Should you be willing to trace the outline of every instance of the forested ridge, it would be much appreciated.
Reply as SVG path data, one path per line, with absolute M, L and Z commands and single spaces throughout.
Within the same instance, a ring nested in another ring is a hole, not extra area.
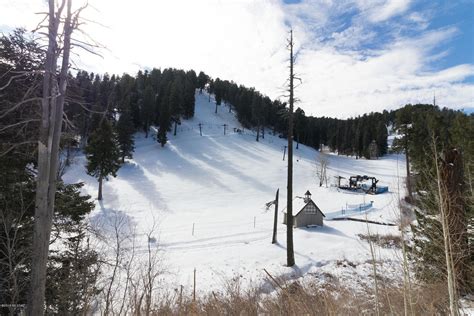
M 286 119 L 288 110 L 285 103 L 278 100 L 273 100 L 254 89 L 225 80 L 211 78 L 203 72 L 187 71 L 172 69 L 153 69 L 138 72 L 134 77 L 128 74 L 120 76 L 105 74 L 101 75 L 79 71 L 75 76 L 70 78 L 71 86 L 71 97 L 79 102 L 71 102 L 69 112 L 72 119 L 78 128 L 79 134 L 83 139 L 87 138 L 97 121 L 104 112 L 109 120 L 114 120 L 114 113 L 125 114 L 123 121 L 130 121 L 134 131 L 143 131 L 148 136 L 151 124 L 159 127 L 157 139 L 164 147 L 166 143 L 166 132 L 171 131 L 176 134 L 176 128 L 181 120 L 194 117 L 194 94 L 196 89 L 201 93 L 206 90 L 212 96 L 215 103 L 215 111 L 233 111 L 242 125 L 246 128 L 252 129 L 260 135 L 264 136 L 266 130 L 286 137 Z M 395 116 L 390 112 L 365 114 L 361 116 L 344 120 L 326 117 L 308 117 L 302 109 L 298 108 L 295 112 L 294 141 L 319 149 L 327 145 L 330 150 L 342 154 L 369 158 L 369 146 L 372 141 L 376 141 L 379 157 L 387 153 L 387 126 L 393 123 L 391 119 Z M 119 125 L 119 131 L 125 127 L 129 123 L 123 122 Z

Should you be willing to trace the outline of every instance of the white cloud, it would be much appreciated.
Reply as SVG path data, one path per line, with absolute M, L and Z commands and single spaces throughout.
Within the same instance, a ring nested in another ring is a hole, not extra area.
M 437 71 L 432 65 L 446 56 L 450 51 L 449 40 L 460 31 L 452 27 L 428 31 L 429 22 L 423 13 L 410 12 L 410 1 L 372 1 L 352 0 L 342 1 L 320 0 L 305 0 L 295 5 L 285 5 L 279 0 L 210 0 L 206 1 L 186 0 L 162 1 L 89 0 L 94 8 L 87 11 L 87 17 L 108 26 L 103 27 L 90 23 L 84 28 L 92 37 L 107 47 L 103 59 L 76 50 L 78 64 L 93 72 L 133 73 L 144 67 L 171 67 L 202 70 L 214 77 L 218 77 L 254 87 L 273 98 L 280 96 L 288 72 L 287 67 L 288 53 L 285 48 L 288 26 L 293 25 L 297 48 L 300 53 L 296 69 L 304 81 L 296 93 L 302 101 L 300 105 L 308 114 L 344 117 L 396 107 L 408 103 L 431 102 L 435 90 L 440 104 L 456 108 L 472 107 L 474 86 L 463 81 L 474 74 L 474 65 L 459 65 Z M 45 2 L 37 0 L 18 0 L 13 4 L 3 5 L 4 0 L 0 0 L 0 21 L 6 25 L 24 25 L 31 29 L 40 18 L 32 13 L 40 10 Z M 406 35 L 403 23 L 417 26 L 418 35 Z M 381 34 L 374 26 L 382 22 L 387 30 Z
M 370 21 L 375 23 L 384 21 L 394 17 L 405 12 L 409 8 L 411 0 L 356 0 L 359 7 L 368 17 Z

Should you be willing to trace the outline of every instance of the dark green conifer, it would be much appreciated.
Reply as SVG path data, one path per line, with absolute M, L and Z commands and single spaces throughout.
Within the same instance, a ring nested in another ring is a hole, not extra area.
M 132 158 L 134 149 L 134 137 L 133 135 L 135 131 L 130 113 L 129 111 L 124 111 L 126 112 L 121 113 L 116 127 L 117 131 L 117 139 L 119 146 L 122 162 L 123 164 L 126 158 Z
M 98 196 L 98 200 L 102 200 L 102 185 L 104 178 L 106 181 L 111 174 L 114 178 L 120 166 L 120 153 L 115 134 L 111 125 L 107 120 L 103 120 L 99 125 L 99 127 L 93 132 L 85 149 L 86 155 L 88 161 L 86 166 L 88 174 L 97 178 L 99 182 Z
M 159 127 L 157 136 L 157 140 L 161 145 L 163 148 L 167 141 L 167 133 L 169 130 L 171 123 L 170 117 L 169 100 L 169 96 L 167 92 L 163 98 L 161 103 L 160 106 L 159 117 L 158 119 L 159 123 Z

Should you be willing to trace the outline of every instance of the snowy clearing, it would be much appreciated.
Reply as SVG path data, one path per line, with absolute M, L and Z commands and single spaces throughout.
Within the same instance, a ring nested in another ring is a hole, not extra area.
M 232 113 L 228 113 L 228 107 L 220 106 L 216 115 L 213 99 L 209 104 L 207 94 L 196 94 L 195 117 L 179 125 L 177 137 L 168 133 L 169 141 L 163 149 L 153 137 L 145 138 L 142 133 L 135 136 L 136 148 L 133 159 L 127 161 L 118 172 L 118 176 L 104 183 L 104 200 L 96 205 L 95 211 L 89 216 L 92 224 L 105 231 L 109 229 L 117 216 L 127 218 L 127 224 L 136 228 L 138 253 L 146 251 L 148 240 L 146 234 L 155 225 L 156 229 L 152 236 L 160 247 L 166 272 L 163 281 L 174 287 L 182 285 L 188 288 L 192 285 L 194 268 L 197 272 L 197 285 L 199 292 L 221 288 L 224 280 L 237 276 L 245 283 L 265 280 L 264 268 L 276 276 L 296 277 L 321 271 L 328 272 L 341 260 L 363 264 L 371 258 L 368 243 L 359 239 L 358 234 L 367 234 L 368 227 L 371 234 L 398 234 L 398 228 L 350 221 L 333 221 L 328 219 L 338 216 L 346 206 L 373 202 L 373 207 L 363 212 L 347 212 L 346 215 L 382 222 L 396 223 L 399 215 L 397 206 L 398 174 L 403 175 L 405 159 L 398 155 L 389 155 L 377 160 L 358 159 L 330 154 L 328 172 L 331 184 L 336 182 L 335 176 L 368 175 L 377 177 L 379 184 L 389 186 L 389 192 L 378 195 L 369 195 L 340 190 L 334 187 L 319 187 L 315 174 L 315 163 L 318 152 L 301 144 L 294 152 L 294 196 L 301 196 L 309 189 L 312 194 L 312 199 L 327 216 L 323 227 L 295 229 L 294 240 L 296 267 L 286 268 L 286 226 L 282 224 L 282 211 L 286 206 L 286 161 L 282 161 L 286 140 L 266 133 L 265 138 L 256 143 L 253 132 L 244 129 L 242 134 L 233 129 L 242 128 Z M 79 154 L 64 176 L 65 182 L 84 182 L 83 191 L 96 199 L 98 185 L 96 179 L 85 174 L 85 156 Z M 266 212 L 265 203 L 273 200 L 280 187 L 278 244 L 271 244 L 273 221 L 273 206 Z M 398 260 L 398 250 L 379 248 L 376 255 L 381 259 Z M 370 269 L 348 268 L 364 278 Z M 203 124 L 201 137 L 198 123 Z

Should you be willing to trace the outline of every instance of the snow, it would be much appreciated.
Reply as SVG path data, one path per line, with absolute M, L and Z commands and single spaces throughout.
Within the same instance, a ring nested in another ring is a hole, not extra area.
M 357 234 L 366 234 L 369 226 L 371 234 L 398 234 L 398 227 L 368 225 L 362 222 L 325 220 L 323 227 L 294 229 L 294 240 L 296 267 L 286 267 L 286 226 L 282 224 L 283 215 L 279 213 L 278 244 L 271 244 L 273 221 L 273 205 L 267 211 L 264 204 L 274 199 L 276 190 L 280 188 L 279 210 L 286 208 L 287 161 L 283 161 L 283 150 L 287 140 L 265 133 L 265 138 L 256 143 L 254 132 L 243 128 L 226 106 L 220 106 L 216 115 L 214 101 L 208 102 L 208 95 L 196 93 L 195 118 L 182 122 L 176 135 L 168 134 L 169 142 L 162 148 L 152 137 L 146 138 L 140 133 L 135 136 L 136 150 L 133 157 L 118 171 L 118 176 L 104 183 L 104 200 L 97 204 L 89 219 L 92 224 L 106 230 L 118 216 L 126 219 L 126 225 L 137 230 L 137 250 L 146 251 L 148 240 L 147 233 L 156 225 L 153 237 L 160 248 L 166 270 L 163 281 L 174 287 L 181 285 L 190 288 L 196 268 L 198 291 L 207 291 L 221 288 L 224 279 L 239 276 L 244 284 L 263 281 L 265 277 L 264 268 L 274 275 L 294 278 L 320 270 L 325 271 L 342 259 L 361 265 L 371 258 L 368 243 L 357 238 Z M 377 196 L 340 190 L 334 187 L 319 187 L 315 174 L 315 162 L 319 153 L 311 148 L 301 145 L 294 152 L 294 196 L 303 196 L 308 189 L 312 194 L 312 199 L 326 216 L 339 213 L 348 204 L 359 204 L 373 202 L 373 207 L 363 212 L 353 212 L 354 216 L 384 222 L 396 222 L 399 215 L 397 206 L 399 182 L 398 174 L 403 175 L 404 159 L 398 155 L 389 155 L 378 160 L 355 159 L 350 157 L 329 155 L 328 175 L 333 183 L 338 176 L 365 174 L 379 178 L 379 184 L 389 186 L 389 192 Z M 84 182 L 83 192 L 97 197 L 97 180 L 85 174 L 85 156 L 79 155 L 63 177 L 66 182 Z M 379 249 L 378 257 L 394 259 L 395 249 Z M 234 133 L 234 128 L 243 129 L 243 133 Z M 201 137 L 198 123 L 203 124 Z

